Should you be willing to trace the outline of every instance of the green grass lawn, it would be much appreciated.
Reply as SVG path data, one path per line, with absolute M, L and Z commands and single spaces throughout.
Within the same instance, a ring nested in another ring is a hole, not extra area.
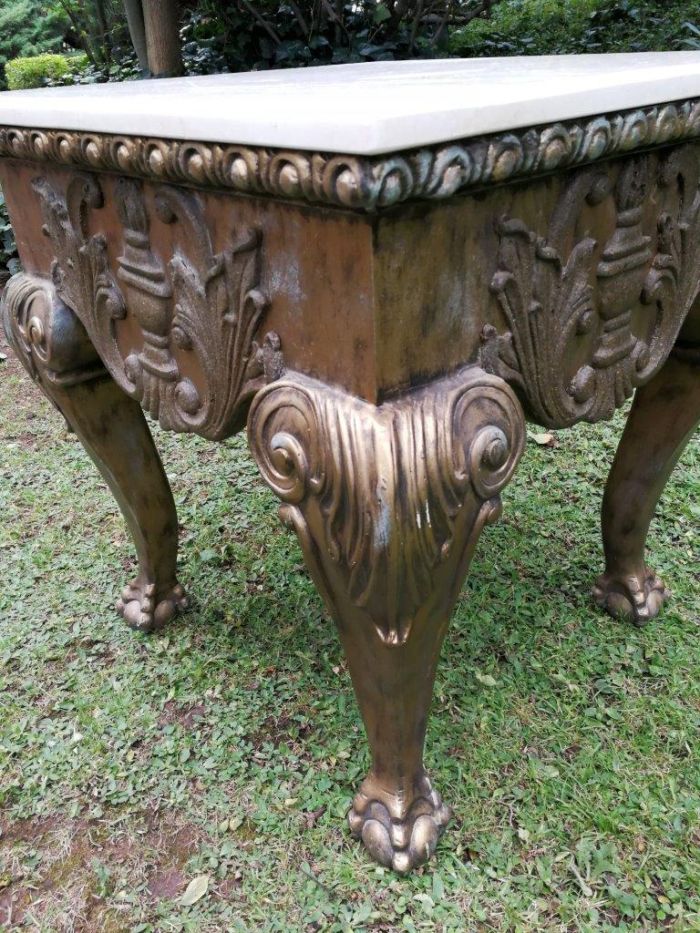
M 142 637 L 128 630 L 112 607 L 133 569 L 132 549 L 116 506 L 80 446 L 10 355 L 0 369 L 0 927 L 46 931 L 427 930 L 567 931 L 700 929 L 700 644 L 699 546 L 700 443 L 692 441 L 667 490 L 651 538 L 651 561 L 674 593 L 663 618 L 641 631 L 613 621 L 592 606 L 588 591 L 601 565 L 598 518 L 603 482 L 623 421 L 558 434 L 554 449 L 530 443 L 516 478 L 504 494 L 504 520 L 485 532 L 444 649 L 428 738 L 427 763 L 456 816 L 431 864 L 404 880 L 375 865 L 350 837 L 344 814 L 369 762 L 362 730 L 336 635 L 304 571 L 297 541 L 278 524 L 275 499 L 260 483 L 242 437 L 216 447 L 195 438 L 157 435 L 180 510 L 182 578 L 193 607 L 160 635 Z M 179 902 L 189 882 L 200 875 L 209 878 L 207 894 L 191 907 Z

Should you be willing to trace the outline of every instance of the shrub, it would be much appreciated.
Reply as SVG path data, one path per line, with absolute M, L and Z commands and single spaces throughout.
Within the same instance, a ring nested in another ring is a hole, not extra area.
M 91 83 L 99 79 L 90 77 L 93 73 L 100 74 L 99 80 L 107 81 L 107 77 L 102 77 L 102 70 L 97 68 L 91 63 L 87 54 L 83 53 L 76 53 L 65 56 L 67 70 L 61 71 L 55 76 L 48 75 L 42 82 L 42 86 L 69 85 Z
M 4 198 L 2 190 L 0 188 L 0 286 L 1 288 L 7 278 L 19 270 L 19 262 L 16 244 L 14 236 L 7 212 Z
M 120 82 L 138 79 L 142 76 L 138 62 L 133 54 L 121 53 L 110 65 L 106 66 L 93 65 L 85 55 L 85 66 L 76 69 L 59 81 L 47 83 L 51 84 L 87 84 L 113 82 Z
M 463 23 L 486 14 L 507 0 L 445 0 L 440 4 L 428 4 L 414 0 L 348 0 L 334 1 L 303 0 L 293 3 L 283 0 L 240 0 L 224 4 L 208 0 L 188 3 L 182 31 L 184 64 L 189 74 L 303 66 L 307 65 L 445 56 L 449 32 L 456 22 Z
M 697 17 L 697 0 L 562 0 L 508 0 L 494 7 L 492 18 L 475 20 L 452 33 L 449 53 L 464 56 L 654 51 L 694 47 L 695 33 L 691 20 Z
M 47 81 L 57 81 L 64 77 L 69 71 L 69 64 L 66 56 L 55 54 L 44 54 L 25 58 L 18 58 L 7 63 L 5 68 L 8 88 L 14 90 L 37 88 L 45 85 Z
M 122 0 L 53 0 L 52 5 L 66 15 L 70 22 L 70 28 L 66 34 L 66 41 L 71 47 L 80 48 L 87 54 L 91 64 L 97 69 L 106 70 L 116 62 L 130 45 L 124 7 Z
M 32 56 L 49 52 L 59 52 L 69 26 L 68 18 L 61 12 L 56 12 L 53 4 L 48 4 L 40 0 L 0 0 L 0 91 L 4 88 L 5 63 L 15 58 Z

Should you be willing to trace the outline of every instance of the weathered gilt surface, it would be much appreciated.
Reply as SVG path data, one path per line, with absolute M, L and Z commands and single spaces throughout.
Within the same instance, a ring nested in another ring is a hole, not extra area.
M 199 142 L 0 126 L 0 156 L 53 162 L 199 186 L 229 189 L 246 194 L 263 194 L 370 211 L 415 199 L 443 200 L 466 189 L 533 176 L 619 155 L 639 148 L 700 137 L 700 100 L 696 99 L 554 124 L 484 138 L 453 142 L 385 156 L 364 157 L 230 145 L 215 145 Z
M 2 297 L 2 315 L 7 339 L 34 380 L 61 412 L 101 472 L 124 514 L 136 547 L 139 569 L 137 577 L 124 589 L 117 608 L 131 627 L 144 631 L 160 628 L 187 605 L 186 595 L 176 579 L 177 517 L 170 489 L 140 407 L 115 384 L 99 358 L 87 332 L 72 310 L 58 297 L 50 279 L 20 273 L 12 279 Z
M 350 828 L 379 862 L 403 873 L 431 856 L 450 815 L 423 766 L 423 747 L 436 667 L 448 622 L 482 530 L 500 514 L 500 497 L 523 451 L 525 418 L 556 428 L 608 417 L 634 393 L 633 405 L 605 492 L 602 517 L 605 570 L 595 583 L 594 600 L 611 614 L 643 625 L 658 613 L 669 592 L 644 559 L 647 532 L 666 480 L 700 418 L 700 55 L 663 65 L 683 72 L 685 94 L 658 100 L 649 81 L 639 105 L 610 114 L 576 110 L 544 124 L 503 128 L 466 139 L 441 134 L 392 152 L 365 142 L 356 152 L 256 143 L 188 141 L 182 132 L 151 137 L 47 125 L 17 127 L 0 118 L 0 172 L 25 268 L 4 293 L 3 315 L 8 338 L 31 375 L 77 433 L 116 497 L 135 542 L 139 570 L 118 605 L 130 625 L 147 631 L 165 623 L 187 603 L 176 577 L 177 519 L 173 498 L 143 413 L 170 429 L 222 440 L 248 423 L 249 442 L 264 479 L 281 500 L 281 518 L 297 533 L 307 566 L 340 633 L 371 748 L 371 768 L 349 811 Z M 589 61 L 579 61 L 594 94 L 601 91 Z M 572 70 L 578 101 L 587 97 Z
M 533 230 L 521 218 L 498 218 L 499 246 L 496 271 L 490 286 L 505 314 L 510 329 L 500 334 L 493 325 L 485 325 L 482 356 L 485 366 L 521 390 L 530 414 L 542 425 L 564 427 L 581 420 L 594 422 L 611 416 L 639 385 L 646 383 L 665 361 L 700 289 L 700 149 L 692 146 L 672 150 L 653 170 L 647 155 L 627 159 L 614 185 L 606 171 L 593 168 L 575 174 L 564 189 L 551 216 L 545 237 Z M 581 211 L 585 205 L 613 209 L 616 227 L 599 252 L 591 234 L 574 238 Z M 643 227 L 645 208 L 658 203 L 674 205 L 672 210 L 662 208 L 656 216 L 655 242 Z M 585 346 L 585 361 L 569 373 L 567 362 L 580 359 L 580 347 Z
M 471 366 L 461 373 L 376 408 L 300 375 L 294 381 L 280 380 L 259 394 L 249 420 L 249 439 L 264 478 L 283 501 L 282 518 L 297 531 L 314 574 L 332 609 L 341 593 L 366 614 L 385 645 L 403 645 L 435 586 L 435 569 L 443 564 L 451 568 L 447 576 L 453 580 L 469 537 L 496 513 L 497 495 L 509 479 L 522 451 L 524 436 L 520 406 L 502 381 Z M 464 512 L 469 504 L 474 512 L 465 524 Z
M 33 380 L 41 387 L 42 376 L 52 384 L 69 387 L 106 376 L 105 368 L 87 334 L 73 313 L 63 302 L 55 301 L 52 289 L 40 277 L 18 274 L 11 279 L 3 295 L 3 322 L 6 334 Z
M 381 863 L 405 872 L 431 855 L 450 814 L 424 771 L 422 761 L 427 709 L 440 646 L 482 528 L 500 516 L 499 493 L 509 480 L 524 448 L 524 420 L 514 393 L 500 380 L 473 366 L 377 408 L 296 373 L 259 392 L 249 418 L 249 441 L 263 476 L 282 501 L 281 517 L 298 535 L 308 567 L 340 631 L 372 748 L 373 766 L 356 797 L 350 815 L 351 828 Z M 381 670 L 380 687 L 366 673 L 373 668 Z
M 177 228 L 176 244 L 168 263 L 153 253 L 149 239 L 149 222 L 139 181 L 120 180 L 116 192 L 124 246 L 115 275 L 110 269 L 105 235 L 90 235 L 87 226 L 88 212 L 102 207 L 104 202 L 99 180 L 93 175 L 79 173 L 70 177 L 65 196 L 40 176 L 32 184 L 40 200 L 45 223 L 44 232 L 51 240 L 57 256 L 51 272 L 58 295 L 75 311 L 113 378 L 125 392 L 137 400 L 166 429 L 195 432 L 219 440 L 241 427 L 249 401 L 263 383 L 266 354 L 255 338 L 267 301 L 259 286 L 260 237 L 254 228 L 231 232 L 232 247 L 215 255 L 197 195 L 164 185 L 158 189 L 154 203 L 160 220 Z M 129 310 L 141 333 L 141 348 L 123 357 L 113 323 L 126 317 Z M 173 346 L 193 355 L 204 384 L 200 388 L 180 370 L 173 354 Z M 268 335 L 268 345 L 276 343 L 274 335 Z

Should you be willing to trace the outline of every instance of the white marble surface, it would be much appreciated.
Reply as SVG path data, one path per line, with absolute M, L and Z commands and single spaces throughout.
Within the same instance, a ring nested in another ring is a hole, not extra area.
M 526 126 L 700 96 L 700 52 L 531 57 L 371 63 L 216 76 L 0 93 L 0 124 L 78 130 L 360 154 L 373 154 Z

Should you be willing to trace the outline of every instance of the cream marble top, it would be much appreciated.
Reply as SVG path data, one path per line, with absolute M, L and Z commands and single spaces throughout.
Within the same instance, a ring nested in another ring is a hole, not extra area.
M 75 130 L 370 155 L 529 126 L 700 96 L 700 52 L 683 52 L 499 58 L 370 63 L 0 93 L 0 125 Z

